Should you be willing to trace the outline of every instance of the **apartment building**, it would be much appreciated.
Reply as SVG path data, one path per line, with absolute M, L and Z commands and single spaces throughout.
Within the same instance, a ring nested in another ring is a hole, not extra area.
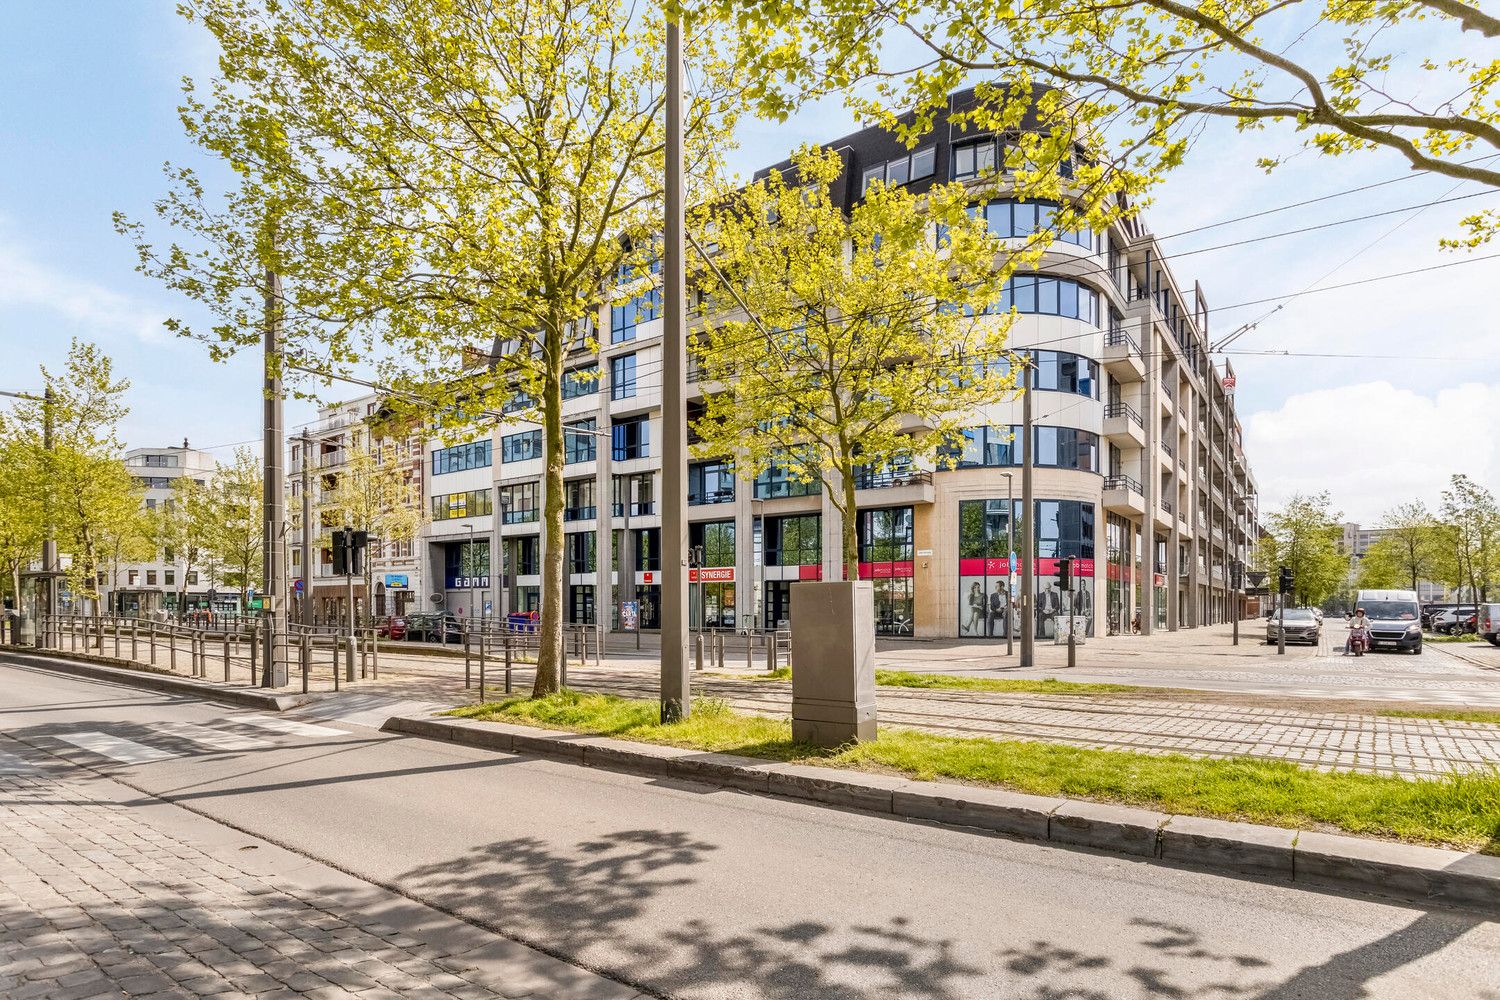
M 341 476 L 349 472 L 358 454 L 373 456 L 378 463 L 399 465 L 413 481 L 416 496 L 422 496 L 423 448 L 421 436 L 403 425 L 393 426 L 376 393 L 319 408 L 317 422 L 288 438 L 287 503 L 289 518 L 287 563 L 296 605 L 308 601 L 302 611 L 308 620 L 323 622 L 346 620 L 351 594 L 357 618 L 409 613 L 421 603 L 426 581 L 417 554 L 417 540 L 381 538 L 378 530 L 372 532 L 366 553 L 372 572 L 351 578 L 334 575 L 331 533 L 345 520 L 331 505 Z M 313 532 L 311 573 L 305 573 L 301 561 L 302 528 L 300 522 L 305 471 L 310 490 Z
M 239 597 L 237 589 L 219 594 L 215 585 L 215 568 L 210 562 L 189 566 L 183 556 L 169 548 L 159 551 L 157 559 L 147 562 L 121 562 L 104 553 L 98 582 L 103 604 L 117 615 L 154 616 L 164 610 L 173 614 L 181 607 L 200 609 L 209 608 L 211 593 L 216 611 L 235 611 Z M 135 481 L 145 489 L 144 506 L 151 511 L 166 510 L 173 502 L 180 481 L 189 478 L 204 486 L 215 476 L 216 462 L 209 453 L 191 448 L 186 438 L 180 447 L 138 448 L 128 450 L 122 460 Z
M 1013 530 L 1027 520 L 1035 526 L 1037 635 L 1053 638 L 1069 602 L 1053 580 L 1058 558 L 1074 557 L 1078 579 L 1070 600 L 1091 634 L 1140 627 L 1178 629 L 1225 621 L 1238 605 L 1229 569 L 1256 540 L 1257 494 L 1234 405 L 1234 369 L 1209 358 L 1210 310 L 1203 288 L 1180 281 L 1144 222 L 1133 220 L 1104 232 L 1063 233 L 1034 272 L 1014 277 L 1005 301 L 1019 312 L 1009 346 L 1031 355 L 1034 402 L 1035 508 L 1031 519 L 1020 518 L 1021 401 L 1002 402 L 977 413 L 953 461 L 865 476 L 859 484 L 860 575 L 875 583 L 877 629 L 892 636 L 1004 638 L 1003 599 L 1011 580 Z M 623 274 L 620 295 L 598 318 L 600 352 L 589 353 L 580 337 L 566 386 L 565 612 L 571 622 L 593 622 L 606 607 L 614 624 L 622 601 L 637 602 L 642 628 L 659 626 L 661 294 Z M 691 461 L 688 471 L 690 538 L 697 561 L 690 571 L 692 625 L 724 628 L 773 627 L 789 619 L 791 583 L 840 575 L 838 513 L 817 484 L 800 484 L 776 470 L 748 479 L 726 456 Z M 433 539 L 426 569 L 445 574 L 445 602 L 464 603 L 474 588 L 494 597 L 497 608 L 529 608 L 538 604 L 542 455 L 537 425 L 517 420 L 458 449 L 429 449 Z M 1000 160 L 999 137 L 962 134 L 941 117 L 927 142 L 910 151 L 884 130 L 872 127 L 829 143 L 845 161 L 834 195 L 847 210 L 875 177 L 922 192 L 935 183 L 975 177 Z M 1049 206 L 1017 201 L 990 187 L 980 207 L 998 236 L 1023 238 L 1047 217 Z M 489 577 L 489 538 L 501 545 L 496 578 Z M 698 385 L 690 383 L 689 418 L 702 401 Z

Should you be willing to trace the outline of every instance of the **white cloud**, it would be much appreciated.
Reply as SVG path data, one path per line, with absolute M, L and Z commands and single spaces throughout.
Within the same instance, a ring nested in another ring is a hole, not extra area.
M 1278 409 L 1251 414 L 1246 426 L 1246 449 L 1263 493 L 1262 509 L 1273 509 L 1294 493 L 1331 492 L 1333 503 L 1350 520 L 1371 524 L 1397 503 L 1419 497 L 1433 507 L 1452 474 L 1461 473 L 1500 493 L 1500 438 L 1496 434 L 1500 403 L 1500 385 L 1471 382 L 1443 389 L 1429 396 L 1381 380 L 1313 391 L 1290 396 Z
M 74 323 L 78 333 L 96 338 L 105 333 L 125 334 L 145 343 L 159 343 L 172 339 L 162 325 L 165 313 L 139 300 L 36 260 L 21 246 L 0 236 L 0 308 L 28 308 L 52 313 Z

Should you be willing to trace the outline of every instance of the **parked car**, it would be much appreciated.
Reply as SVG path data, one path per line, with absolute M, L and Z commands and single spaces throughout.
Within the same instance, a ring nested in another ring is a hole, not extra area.
M 1474 631 L 1477 626 L 1478 606 L 1462 606 L 1443 610 L 1432 618 L 1432 631 L 1446 635 L 1461 634 Z
M 1496 646 L 1500 646 L 1500 603 L 1487 603 L 1479 605 L 1477 616 L 1477 635 Z
M 1454 604 L 1440 603 L 1429 603 L 1422 606 L 1420 614 L 1421 624 L 1424 630 L 1433 630 L 1433 619 L 1444 611 L 1458 606 Z
M 1286 608 L 1283 625 L 1282 615 L 1278 614 L 1267 621 L 1266 644 L 1276 644 L 1281 636 L 1283 627 L 1285 640 L 1288 644 L 1300 642 L 1316 645 L 1320 642 L 1322 623 L 1310 608 Z
M 407 621 L 405 617 L 399 616 L 387 616 L 378 621 L 376 626 L 377 634 L 380 638 L 395 640 L 404 640 L 407 636 Z
M 1416 592 L 1407 590 L 1360 590 L 1357 595 L 1356 607 L 1364 609 L 1368 620 L 1372 651 L 1384 647 L 1421 654 L 1423 635 L 1420 621 L 1421 607 Z
M 422 613 L 408 616 L 406 636 L 409 640 L 446 643 L 458 643 L 463 641 L 463 632 L 461 624 L 455 615 L 444 613 Z

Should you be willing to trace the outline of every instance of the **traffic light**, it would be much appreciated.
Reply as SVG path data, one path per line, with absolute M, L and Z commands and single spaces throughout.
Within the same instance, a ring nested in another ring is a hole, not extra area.
M 362 573 L 364 569 L 364 557 L 366 548 L 368 544 L 368 532 L 363 530 L 356 530 L 349 533 L 350 568 L 351 575 L 357 575 Z
M 348 534 L 345 529 L 333 529 L 332 536 L 333 575 L 338 576 L 351 575 L 349 541 Z
M 1279 568 L 1278 592 L 1282 594 L 1289 594 L 1293 589 L 1293 579 L 1291 570 L 1284 566 Z
M 1070 556 L 1058 560 L 1056 576 L 1060 590 L 1069 592 L 1072 588 L 1073 560 Z

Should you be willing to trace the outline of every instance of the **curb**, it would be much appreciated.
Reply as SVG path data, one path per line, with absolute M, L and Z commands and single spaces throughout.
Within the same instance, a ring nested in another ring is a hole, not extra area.
M 29 652 L 13 646 L 0 646 L 0 654 L 20 664 L 65 674 L 231 704 L 237 706 L 278 713 L 319 700 L 320 696 L 309 694 L 269 694 L 253 688 L 225 687 L 198 680 L 180 677 L 149 669 L 125 660 L 72 652 L 66 654 Z
M 495 751 L 537 755 L 610 770 L 656 777 L 672 777 L 761 794 L 800 799 L 862 812 L 980 830 L 1068 847 L 1081 847 L 1231 874 L 1269 878 L 1302 885 L 1348 888 L 1419 902 L 1437 901 L 1500 908 L 1500 858 L 1446 849 L 1157 812 L 1115 804 L 1032 795 L 991 788 L 785 763 L 506 724 L 445 717 L 393 717 L 382 726 L 383 731 Z

